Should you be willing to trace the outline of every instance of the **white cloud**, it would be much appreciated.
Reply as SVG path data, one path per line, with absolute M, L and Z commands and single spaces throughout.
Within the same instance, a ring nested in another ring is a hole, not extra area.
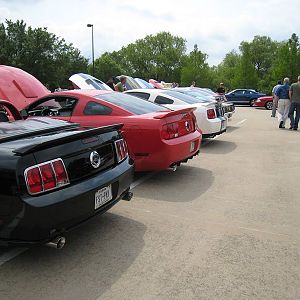
M 161 31 L 169 31 L 173 34 L 186 38 L 189 51 L 196 42 L 200 50 L 207 53 L 211 64 L 217 64 L 232 49 L 238 49 L 239 43 L 243 40 L 252 40 L 255 35 L 267 35 L 276 40 L 288 39 L 293 32 L 299 33 L 300 21 L 299 17 L 300 9 L 299 0 L 292 0 L 286 5 L 278 0 L 267 0 L 263 1 L 255 0 L 247 1 L 229 0 L 225 1 L 213 0 L 208 1 L 186 0 L 163 1 L 155 0 L 150 1 L 132 0 L 107 0 L 95 1 L 91 0 L 83 1 L 75 0 L 71 1 L 55 0 L 14 0 L 6 1 L 0 0 L 0 20 L 9 19 L 24 19 L 27 24 L 36 27 L 48 27 L 49 31 L 64 38 L 82 51 L 85 56 L 90 57 L 91 41 L 91 29 L 86 27 L 87 23 L 94 23 L 95 49 L 96 57 L 106 51 L 118 50 L 123 46 L 149 34 L 154 34 Z

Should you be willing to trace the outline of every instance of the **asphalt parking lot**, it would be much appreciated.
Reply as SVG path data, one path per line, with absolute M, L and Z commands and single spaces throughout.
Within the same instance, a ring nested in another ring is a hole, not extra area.
M 130 202 L 122 201 L 107 213 L 94 219 L 66 235 L 68 244 L 60 251 L 45 247 L 26 249 L 14 248 L 0 249 L 0 299 L 142 299 L 300 299 L 300 255 L 299 251 L 300 229 L 300 131 L 279 130 L 275 119 L 270 117 L 270 111 L 239 106 L 229 125 L 228 132 L 214 139 L 204 141 L 199 156 L 174 172 L 169 171 L 138 175 L 134 184 L 134 199 Z

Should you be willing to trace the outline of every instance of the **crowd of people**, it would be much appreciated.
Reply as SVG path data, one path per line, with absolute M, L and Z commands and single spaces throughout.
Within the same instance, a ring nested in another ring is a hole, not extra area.
M 285 128 L 285 124 L 288 118 L 290 119 L 290 125 L 289 130 L 298 130 L 299 121 L 300 117 L 300 74 L 297 82 L 290 85 L 290 81 L 288 77 L 284 78 L 283 83 L 280 80 L 274 87 L 272 91 L 273 99 L 273 107 L 271 117 L 276 117 L 276 109 L 277 111 L 277 115 L 279 124 L 279 128 Z

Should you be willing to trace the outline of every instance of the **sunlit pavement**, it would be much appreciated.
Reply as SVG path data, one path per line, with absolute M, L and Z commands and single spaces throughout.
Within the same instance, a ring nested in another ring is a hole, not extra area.
M 18 252 L 12 248 L 0 250 L 0 299 L 217 299 L 300 299 L 300 255 L 299 251 L 300 227 L 300 132 L 278 129 L 276 119 L 270 117 L 269 110 L 239 107 L 229 124 L 228 132 L 214 139 L 204 141 L 200 155 L 174 172 L 168 171 L 150 174 L 141 174 L 136 177 L 133 200 L 129 202 L 122 201 L 107 213 L 94 219 L 66 235 L 68 244 L 60 251 L 45 247 L 40 247 Z

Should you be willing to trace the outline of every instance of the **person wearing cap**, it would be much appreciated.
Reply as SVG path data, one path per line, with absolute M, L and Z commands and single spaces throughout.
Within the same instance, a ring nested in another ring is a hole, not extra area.
M 225 94 L 225 90 L 224 85 L 223 83 L 220 83 L 220 85 L 217 89 L 216 92 L 219 94 Z
M 289 97 L 289 78 L 285 77 L 287 78 L 284 78 L 283 85 L 282 85 L 276 90 L 275 94 L 278 98 L 278 105 L 277 112 L 279 124 L 279 128 L 285 128 L 285 123 L 288 117 L 290 105 L 291 103 Z
M 116 84 L 114 86 L 115 91 L 120 92 L 124 92 L 126 89 L 125 85 L 126 83 L 126 78 L 125 76 L 121 76 L 120 78 L 120 82 L 119 82 Z
M 298 130 L 298 126 L 300 117 L 300 75 L 298 76 L 298 80 L 297 82 L 292 84 L 289 91 L 289 95 L 291 100 L 291 104 L 289 112 L 290 124 L 290 130 Z M 296 110 L 296 115 L 294 118 L 294 114 Z

